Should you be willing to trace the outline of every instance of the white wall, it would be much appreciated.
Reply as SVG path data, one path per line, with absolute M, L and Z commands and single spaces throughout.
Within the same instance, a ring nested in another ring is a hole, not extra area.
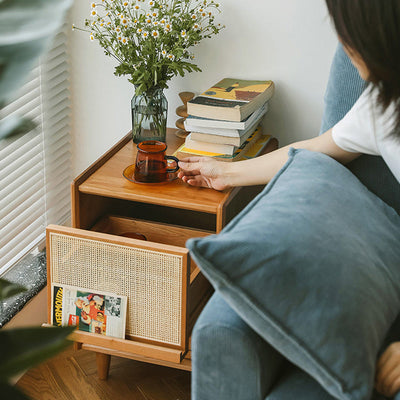
M 204 72 L 174 78 L 165 92 L 169 103 L 168 127 L 174 127 L 176 119 L 175 110 L 181 103 L 177 94 L 181 91 L 201 92 L 223 77 L 230 77 L 262 79 L 272 79 L 276 85 L 276 92 L 264 123 L 264 130 L 279 138 L 281 145 L 314 136 L 318 133 L 322 113 L 323 97 L 331 61 L 337 42 L 326 9 L 324 0 L 220 0 L 222 12 L 218 21 L 227 26 L 219 35 L 204 41 L 195 49 L 196 61 Z M 130 100 L 133 94 L 133 86 L 123 77 L 113 76 L 114 60 L 105 56 L 96 42 L 91 42 L 84 32 L 71 32 L 71 54 L 73 124 L 74 144 L 73 151 L 75 175 L 85 168 L 131 129 L 130 110 Z M 89 13 L 89 6 L 92 0 L 76 0 L 72 14 L 72 22 L 80 26 Z

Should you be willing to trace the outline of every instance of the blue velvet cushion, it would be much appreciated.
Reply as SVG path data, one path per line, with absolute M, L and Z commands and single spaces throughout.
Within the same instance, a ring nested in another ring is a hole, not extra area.
M 187 241 L 187 245 L 194 259 L 213 285 L 237 313 L 260 335 L 286 357 L 317 380 L 328 393 L 339 399 L 369 400 L 374 382 L 374 372 L 377 355 L 386 333 L 400 310 L 400 217 L 395 211 L 366 189 L 351 172 L 328 156 L 310 151 L 290 149 L 288 162 L 264 190 L 219 234 Z

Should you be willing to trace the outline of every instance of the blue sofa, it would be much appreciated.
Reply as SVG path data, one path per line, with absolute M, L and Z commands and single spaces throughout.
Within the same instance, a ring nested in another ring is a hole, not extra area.
M 281 355 L 238 316 L 217 291 L 209 301 L 195 325 L 192 337 L 192 358 L 193 362 L 192 383 L 192 400 L 329 400 L 334 399 L 316 381 Z M 347 113 L 365 87 L 365 83 L 361 79 L 340 46 L 339 46 L 334 57 L 325 98 L 325 108 L 321 132 L 325 131 L 331 127 Z M 362 156 L 347 166 L 368 189 L 393 208 L 400 214 L 400 186 L 379 156 Z M 388 334 L 385 346 L 392 341 L 400 340 L 400 324 L 397 320 Z M 372 400 L 384 399 L 375 393 Z M 395 399 L 400 400 L 400 394 Z

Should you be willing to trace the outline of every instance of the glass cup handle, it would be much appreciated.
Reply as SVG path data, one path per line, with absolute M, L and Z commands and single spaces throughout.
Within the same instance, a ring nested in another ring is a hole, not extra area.
M 163 157 L 167 160 L 169 160 L 170 159 L 175 161 L 176 163 L 176 167 L 172 169 L 170 168 L 166 169 L 167 173 L 171 173 L 175 172 L 179 170 L 179 164 L 178 166 L 179 159 L 173 156 L 167 156 Z

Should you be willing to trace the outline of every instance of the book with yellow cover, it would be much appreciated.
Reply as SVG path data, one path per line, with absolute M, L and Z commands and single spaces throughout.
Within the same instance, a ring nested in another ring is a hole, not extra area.
M 205 157 L 211 157 L 217 160 L 229 162 L 241 160 L 258 156 L 266 146 L 271 138 L 271 135 L 262 135 L 262 131 L 259 127 L 248 139 L 241 147 L 237 149 L 233 155 L 229 155 L 217 153 L 203 151 L 186 148 L 184 144 L 178 148 L 174 155 L 180 159 L 188 157 L 200 156 Z
M 272 97 L 274 92 L 274 83 L 270 80 L 247 80 L 232 78 L 224 78 L 207 90 L 187 103 L 187 111 L 189 115 L 205 118 L 221 120 L 236 121 L 242 121 L 260 107 Z

